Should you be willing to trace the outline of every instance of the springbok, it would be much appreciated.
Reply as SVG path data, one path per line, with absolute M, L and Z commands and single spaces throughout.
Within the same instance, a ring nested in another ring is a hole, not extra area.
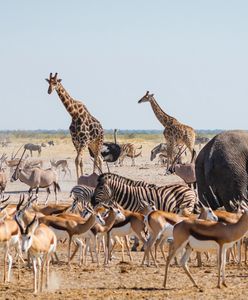
M 71 243 L 73 239 L 81 235 L 91 229 L 97 222 L 103 225 L 105 224 L 100 215 L 93 210 L 88 206 L 86 209 L 90 214 L 90 216 L 87 220 L 82 222 L 82 218 L 81 217 L 81 221 L 76 221 L 73 215 L 69 220 L 68 218 L 64 218 L 56 216 L 46 216 L 39 218 L 39 222 L 43 223 L 50 227 L 54 232 L 57 236 L 58 240 L 62 238 L 68 238 L 69 236 L 68 253 L 68 266 L 70 263 L 70 259 Z
M 22 182 L 26 184 L 30 187 L 28 192 L 31 194 L 33 189 L 36 189 L 36 196 L 38 197 L 39 188 L 46 188 L 47 190 L 47 196 L 45 202 L 46 205 L 47 203 L 50 192 L 50 186 L 53 185 L 54 189 L 56 205 L 58 203 L 57 196 L 57 191 L 60 191 L 60 187 L 58 183 L 58 176 L 56 171 L 51 169 L 46 169 L 46 170 L 39 168 L 34 168 L 29 170 L 23 168 L 23 164 L 19 163 L 16 167 L 16 168 L 11 178 L 11 182 L 13 182 L 17 180 L 18 179 Z
M 55 170 L 61 169 L 62 172 L 64 172 L 64 178 L 66 175 L 68 171 L 69 174 L 71 178 L 71 170 L 69 168 L 68 163 L 66 159 L 62 160 L 57 160 L 56 162 L 53 158 L 53 160 L 50 160 L 51 166 L 55 168 Z
M 37 293 L 38 291 L 42 292 L 43 284 L 43 278 L 44 268 L 46 264 L 46 286 L 48 286 L 49 278 L 49 267 L 51 256 L 56 250 L 57 241 L 56 236 L 50 228 L 44 224 L 39 224 L 36 215 L 31 222 L 27 225 L 25 231 L 17 217 L 19 216 L 15 216 L 15 219 L 20 229 L 22 237 L 22 252 L 29 252 L 33 264 L 34 280 L 34 293 Z M 37 270 L 37 263 L 38 265 L 38 273 Z M 41 271 L 41 276 L 38 275 Z
M 202 252 L 214 249 L 218 251 L 218 283 L 217 287 L 221 289 L 221 272 L 222 274 L 222 284 L 226 287 L 225 276 L 226 252 L 228 248 L 232 247 L 234 243 L 241 239 L 248 231 L 248 210 L 246 210 L 236 224 L 225 224 L 218 222 L 202 220 L 199 219 L 195 220 L 183 220 L 175 225 L 173 231 L 173 241 L 170 248 L 166 263 L 164 281 L 164 287 L 166 287 L 168 271 L 169 266 L 172 260 L 184 247 L 186 250 L 181 260 L 181 264 L 186 273 L 194 285 L 194 286 L 198 287 L 189 270 L 187 264 L 189 258 L 192 251 L 195 250 Z
M 214 213 L 211 208 L 203 206 L 201 207 L 201 211 L 200 215 L 190 214 L 186 216 L 182 216 L 178 214 L 156 210 L 149 213 L 145 218 L 145 223 L 149 231 L 150 235 L 149 239 L 145 245 L 145 251 L 143 259 L 142 264 L 144 264 L 146 257 L 149 265 L 149 253 L 150 253 L 154 262 L 155 266 L 158 266 L 156 261 L 157 253 L 157 248 L 159 245 L 163 258 L 165 259 L 163 248 L 164 243 L 167 239 L 172 237 L 173 233 L 173 226 L 177 223 L 189 218 L 192 219 L 197 219 L 195 218 L 217 221 L 217 217 Z M 151 249 L 155 242 L 155 259 Z

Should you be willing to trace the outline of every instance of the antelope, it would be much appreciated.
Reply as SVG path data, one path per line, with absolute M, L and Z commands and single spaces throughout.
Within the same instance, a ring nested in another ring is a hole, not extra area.
M 49 278 L 49 267 L 51 256 L 56 250 L 57 241 L 56 236 L 50 228 L 44 224 L 39 224 L 35 215 L 33 220 L 27 225 L 25 231 L 19 221 L 17 216 L 14 217 L 20 229 L 22 238 L 22 251 L 29 253 L 32 260 L 33 266 L 33 274 L 34 272 L 33 285 L 34 293 L 37 293 L 38 291 L 42 292 L 43 284 L 43 278 L 44 268 L 46 264 L 46 287 L 48 286 Z M 41 276 L 38 275 L 41 271 Z M 38 265 L 38 271 L 37 268 L 37 263 Z
M 185 248 L 186 250 L 181 260 L 182 267 L 194 285 L 194 286 L 198 287 L 189 270 L 187 264 L 190 255 L 193 250 L 202 251 L 206 251 L 212 249 L 218 250 L 218 282 L 217 287 L 221 289 L 221 272 L 222 274 L 222 284 L 226 287 L 225 276 L 226 252 L 228 248 L 232 247 L 234 243 L 241 239 L 245 235 L 248 230 L 248 210 L 246 210 L 236 224 L 225 224 L 218 222 L 202 220 L 199 219 L 195 220 L 183 220 L 175 225 L 173 231 L 173 241 L 170 248 L 166 263 L 164 281 L 164 287 L 166 287 L 168 271 L 169 266 L 172 260 L 177 254 L 180 251 Z
M 72 205 L 67 205 L 63 204 L 59 205 L 57 204 L 53 204 L 42 207 L 40 207 L 37 205 L 33 203 L 32 205 L 32 209 L 36 212 L 38 212 L 44 215 L 48 215 L 59 214 L 63 213 L 68 210 L 71 206 Z
M 4 260 L 4 264 L 3 281 L 5 281 L 3 282 L 10 281 L 10 275 L 12 264 L 12 257 L 9 252 L 10 242 L 12 236 L 11 233 L 10 226 L 8 226 L 8 221 L 5 221 L 4 218 L 6 217 L 2 217 L 0 221 L 0 246 L 3 250 L 2 251 Z M 8 271 L 7 276 L 6 278 L 6 268 L 7 258 L 9 263 L 8 267 Z
M 48 226 L 53 230 L 56 235 L 58 239 L 65 238 L 69 237 L 68 252 L 68 265 L 70 264 L 70 260 L 71 244 L 73 238 L 81 235 L 89 230 L 98 222 L 104 226 L 104 222 L 99 214 L 98 215 L 95 211 L 88 207 L 86 207 L 86 209 L 90 214 L 90 216 L 86 222 L 85 223 L 83 219 L 81 222 L 75 221 L 76 220 L 72 218 L 70 219 L 66 219 L 60 216 L 61 217 L 55 216 L 46 216 L 39 218 L 39 222 L 42 223 L 46 224 Z
M 88 231 L 82 236 L 86 238 L 85 256 L 84 260 L 86 264 L 86 260 L 87 250 L 89 247 L 90 240 L 92 240 L 93 241 L 94 251 L 96 254 L 97 264 L 99 267 L 99 262 L 98 253 L 96 250 L 96 239 L 100 237 L 104 237 L 108 231 L 112 228 L 115 223 L 118 222 L 123 221 L 125 218 L 124 214 L 121 211 L 118 207 L 114 206 L 110 206 L 109 208 L 108 206 L 107 216 L 103 219 L 105 223 L 105 225 L 100 225 L 102 224 L 97 223 Z M 77 250 L 76 248 L 71 258 L 72 259 L 75 254 Z M 105 262 L 107 254 L 105 250 Z
M 217 221 L 217 217 L 211 209 L 212 208 L 202 207 L 200 215 L 198 216 L 194 214 L 190 214 L 186 216 L 181 216 L 177 214 L 169 212 L 166 212 L 158 210 L 152 212 L 146 216 L 145 221 L 146 225 L 148 228 L 150 235 L 149 239 L 145 245 L 145 251 L 142 262 L 142 266 L 144 264 L 146 257 L 148 260 L 148 266 L 149 264 L 149 253 L 151 253 L 152 258 L 154 262 L 155 266 L 158 266 L 156 260 L 157 247 L 159 246 L 164 259 L 165 261 L 165 257 L 163 249 L 163 244 L 168 238 L 172 237 L 173 227 L 175 224 L 189 218 L 194 219 L 198 218 L 201 219 L 205 219 Z M 154 257 L 151 248 L 155 242 L 155 259 Z
M 142 236 L 144 235 L 145 237 L 145 232 L 144 215 L 140 213 L 136 212 L 132 212 L 127 210 L 125 210 L 120 206 L 118 204 L 118 206 L 125 217 L 125 220 L 116 224 L 114 224 L 112 228 L 108 233 L 107 238 L 108 256 L 106 260 L 106 264 L 110 260 L 111 254 L 111 237 L 117 236 L 121 237 L 125 237 L 131 234 L 133 234 L 136 236 L 144 243 L 146 242 L 146 238 Z M 129 246 L 128 247 L 127 239 L 125 240 L 128 253 L 131 261 L 132 259 Z
M 62 172 L 64 172 L 64 178 L 66 175 L 68 171 L 71 178 L 71 170 L 69 168 L 67 160 L 60 160 L 56 161 L 54 160 L 50 160 L 51 166 L 55 168 L 55 170 L 60 169 L 61 169 Z
M 5 172 L 5 168 L 3 167 L 3 163 L 6 162 L 7 157 L 5 153 L 0 157 L 0 197 L 2 198 L 4 196 L 4 192 L 6 187 L 7 181 L 7 177 Z
M 26 184 L 30 187 L 28 192 L 31 194 L 33 189 L 36 189 L 36 196 L 38 197 L 39 188 L 46 188 L 47 190 L 47 196 L 45 202 L 45 204 L 47 204 L 49 195 L 50 193 L 50 186 L 53 185 L 54 189 L 56 205 L 58 203 L 57 196 L 57 191 L 60 191 L 60 187 L 58 183 L 58 179 L 57 172 L 51 169 L 48 169 L 44 170 L 39 168 L 35 168 L 30 170 L 25 170 L 20 162 L 16 167 L 16 168 L 11 178 L 11 182 L 15 181 L 18 179 L 22 182 Z
M 41 168 L 43 167 L 43 163 L 44 163 L 42 159 L 28 159 L 28 157 L 25 161 L 24 168 L 26 169 L 39 168 L 37 167 Z

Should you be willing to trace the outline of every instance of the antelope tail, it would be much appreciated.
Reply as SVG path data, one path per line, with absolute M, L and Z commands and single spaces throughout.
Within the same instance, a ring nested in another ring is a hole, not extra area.
M 54 189 L 55 187 L 57 191 L 60 192 L 61 190 L 61 189 L 58 183 L 56 182 L 54 182 Z

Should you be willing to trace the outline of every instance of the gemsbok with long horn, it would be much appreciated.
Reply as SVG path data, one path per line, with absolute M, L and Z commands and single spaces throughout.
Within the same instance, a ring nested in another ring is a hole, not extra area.
M 26 169 L 24 167 L 22 163 L 21 162 L 22 156 L 18 165 L 17 165 L 15 170 L 11 178 L 11 182 L 15 181 L 18 179 L 22 182 L 26 184 L 30 187 L 28 191 L 30 195 L 32 193 L 33 189 L 36 189 L 36 194 L 38 197 L 39 188 L 46 188 L 47 190 L 47 195 L 45 203 L 46 205 L 47 203 L 50 192 L 50 186 L 53 185 L 54 189 L 56 205 L 58 203 L 57 196 L 57 191 L 60 191 L 60 187 L 58 183 L 58 175 L 56 171 L 51 169 L 47 169 L 45 170 L 40 168 Z M 24 154 L 25 150 L 23 153 Z

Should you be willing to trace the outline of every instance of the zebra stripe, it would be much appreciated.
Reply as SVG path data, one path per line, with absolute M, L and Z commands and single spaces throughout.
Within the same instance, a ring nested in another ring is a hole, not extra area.
M 195 192 L 185 185 L 178 184 L 166 186 L 158 186 L 146 183 L 142 181 L 133 181 L 124 177 L 120 177 L 115 174 L 107 173 L 99 176 L 98 181 L 99 182 L 96 188 L 92 201 L 94 205 L 100 202 L 112 200 L 117 202 L 125 209 L 133 211 L 138 211 L 148 206 L 155 206 L 157 209 L 165 211 L 176 212 L 180 209 L 186 208 L 192 212 L 197 201 L 197 198 Z
M 77 185 L 73 187 L 70 193 L 70 197 L 73 197 L 74 201 L 79 201 L 83 204 L 87 203 L 85 202 L 90 202 L 92 197 L 94 193 L 94 189 L 95 188 L 84 185 Z

